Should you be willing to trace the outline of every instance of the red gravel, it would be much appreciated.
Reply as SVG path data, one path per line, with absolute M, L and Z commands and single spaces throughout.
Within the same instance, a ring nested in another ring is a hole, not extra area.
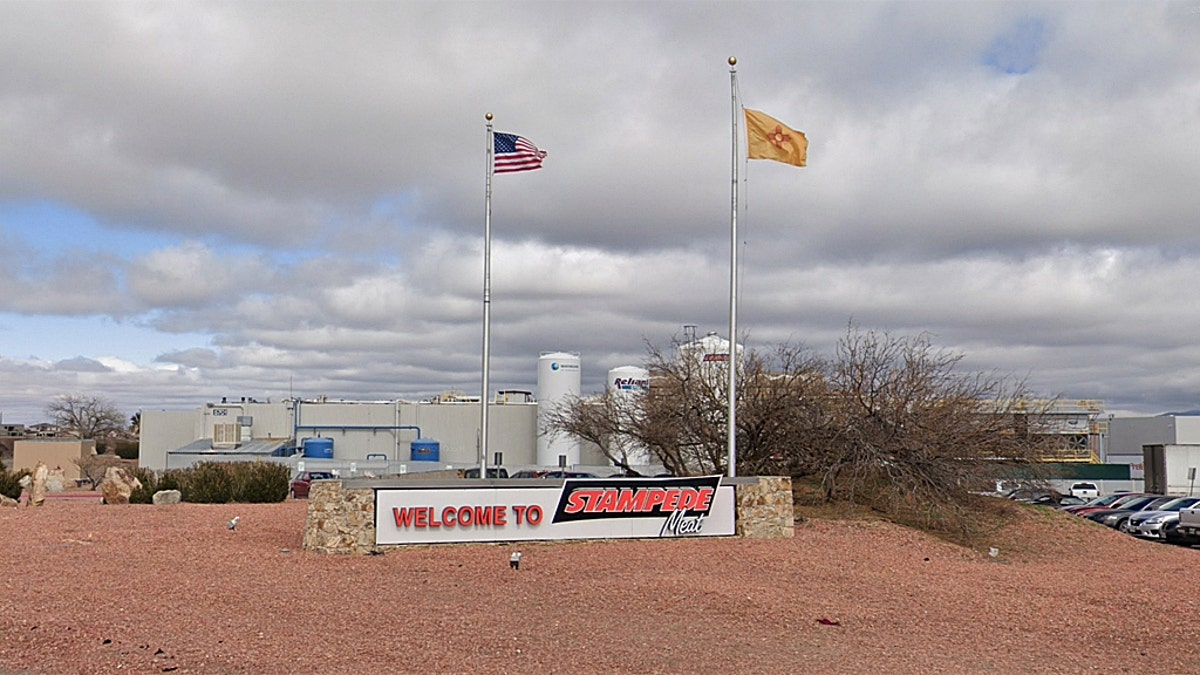
M 797 526 L 794 540 L 705 539 L 524 544 L 521 570 L 509 570 L 510 545 L 410 547 L 375 556 L 329 556 L 300 551 L 306 504 L 117 506 L 59 501 L 0 512 L 0 558 L 4 568 L 0 606 L 0 669 L 41 674 L 134 673 L 683 673 L 1200 673 L 1200 632 L 1194 583 L 1200 552 L 1137 540 L 1063 514 L 1031 514 L 995 540 L 1001 551 L 996 558 L 882 522 L 811 521 Z M 236 532 L 224 526 L 236 514 L 242 517 Z

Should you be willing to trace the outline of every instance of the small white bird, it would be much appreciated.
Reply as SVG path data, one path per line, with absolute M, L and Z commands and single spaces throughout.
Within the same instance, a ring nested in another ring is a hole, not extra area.
M 236 516 L 226 524 L 229 530 L 235 530 L 237 526 L 240 521 L 240 516 Z
M 518 570 L 520 565 L 522 554 L 519 550 L 511 554 L 510 559 L 510 568 L 514 570 Z

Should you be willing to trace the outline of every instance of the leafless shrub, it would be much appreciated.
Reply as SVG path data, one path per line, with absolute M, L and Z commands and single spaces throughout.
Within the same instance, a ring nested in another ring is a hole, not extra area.
M 79 468 L 81 477 L 90 481 L 91 489 L 97 490 L 104 478 L 108 468 L 115 466 L 128 466 L 130 463 L 115 455 L 109 454 L 92 455 L 70 460 Z

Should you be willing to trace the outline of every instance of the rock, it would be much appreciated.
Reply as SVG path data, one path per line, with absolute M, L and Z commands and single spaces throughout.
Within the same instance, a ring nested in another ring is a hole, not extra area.
M 47 493 L 58 493 L 63 491 L 65 486 L 65 474 L 64 470 L 61 466 L 57 466 L 56 468 L 48 472 L 47 483 Z
M 181 492 L 178 490 L 162 490 L 155 493 L 152 498 L 153 504 L 177 504 L 181 502 Z
M 20 501 L 7 497 L 6 495 L 0 494 L 0 507 L 20 507 Z
M 29 504 L 36 506 L 41 506 L 45 501 L 47 491 L 48 473 L 48 468 L 45 463 L 39 460 L 33 471 L 32 477 L 32 481 L 29 493 Z
M 103 503 L 108 504 L 128 504 L 133 491 L 141 488 L 141 482 L 123 467 L 112 466 L 108 468 L 100 487 L 103 495 Z

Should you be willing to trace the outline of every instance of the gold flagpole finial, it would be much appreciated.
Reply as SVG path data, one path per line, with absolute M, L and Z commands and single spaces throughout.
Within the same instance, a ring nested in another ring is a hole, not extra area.
M 487 112 L 485 115 L 486 120 L 490 122 L 491 121 L 493 120 L 493 115 L 491 112 Z
M 730 66 L 735 66 L 737 62 L 737 61 L 736 57 L 732 56 L 728 57 L 728 62 Z

